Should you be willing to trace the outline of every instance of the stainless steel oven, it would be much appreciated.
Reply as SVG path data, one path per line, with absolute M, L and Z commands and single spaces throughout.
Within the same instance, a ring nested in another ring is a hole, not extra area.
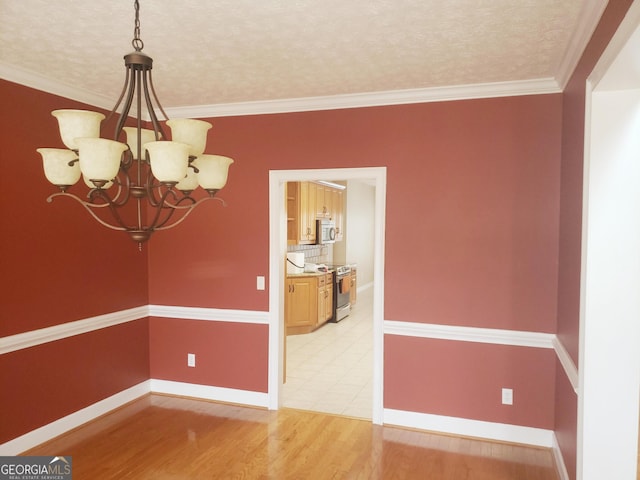
M 333 300 L 334 310 L 333 320 L 331 321 L 337 322 L 343 319 L 350 314 L 351 308 L 350 299 L 351 277 L 351 270 L 349 266 L 339 266 L 335 268 L 334 275 Z

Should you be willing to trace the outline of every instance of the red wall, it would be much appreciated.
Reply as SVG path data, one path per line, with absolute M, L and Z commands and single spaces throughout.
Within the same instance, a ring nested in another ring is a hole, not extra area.
M 560 94 L 357 109 L 214 119 L 207 150 L 231 156 L 237 161 L 231 166 L 228 185 L 219 194 L 229 206 L 209 205 L 194 213 L 179 229 L 159 233 L 149 246 L 150 303 L 268 311 L 268 293 L 255 290 L 255 275 L 268 276 L 268 170 L 382 166 L 388 167 L 385 254 L 385 319 L 554 333 L 557 306 L 558 230 L 561 105 Z M 551 428 L 555 367 L 551 351 L 449 342 L 439 343 L 446 359 L 432 354 L 432 342 L 396 336 L 386 342 L 389 348 L 385 356 L 385 407 L 402 406 L 425 412 L 436 405 L 439 414 Z M 155 318 L 152 322 L 152 375 L 188 382 L 196 375 L 185 368 L 187 348 L 202 345 L 200 338 L 184 332 L 184 322 L 164 322 L 160 329 Z M 519 379 L 514 394 L 523 401 L 508 411 L 500 408 L 500 388 L 513 379 Z M 474 383 L 457 380 L 458 362 L 475 364 L 481 374 Z M 244 351 L 247 365 L 259 365 L 264 359 L 262 351 Z M 180 346 L 171 362 L 162 351 L 178 337 Z M 215 338 L 214 325 L 201 325 L 197 331 L 208 341 Z M 439 367 L 440 375 L 424 377 L 425 360 Z M 440 397 L 434 405 L 423 396 L 424 391 L 440 391 Z M 479 405 L 466 401 L 479 395 L 487 402 Z M 267 372 L 263 365 L 259 384 L 266 385 Z M 510 371 L 495 367 L 505 361 Z M 200 376 L 196 382 L 214 384 Z M 403 355 L 411 350 L 416 357 Z
M 552 349 L 531 348 L 423 338 L 405 338 L 388 334 L 385 338 L 385 393 L 384 404 L 386 408 L 548 429 L 553 429 L 553 397 L 554 385 L 555 353 Z M 502 388 L 511 388 L 513 392 L 513 405 L 502 405 L 501 400 Z
M 12 318 L 5 332 L 14 333 L 147 303 L 267 311 L 268 291 L 255 290 L 255 275 L 268 276 L 268 171 L 274 169 L 384 166 L 388 167 L 385 268 L 385 319 L 549 332 L 555 331 L 561 95 L 532 96 L 316 112 L 214 119 L 207 151 L 232 156 L 237 162 L 231 167 L 229 185 L 219 193 L 229 204 L 225 209 L 215 201 L 204 205 L 177 229 L 157 233 L 141 255 L 125 234 L 104 231 L 79 206 L 31 202 L 31 212 L 20 219 L 16 233 L 2 241 L 16 256 L 6 260 L 22 286 L 10 285 Z M 266 327 L 259 325 L 221 324 L 155 318 L 150 320 L 150 374 L 155 378 L 265 391 L 267 382 Z M 393 403 L 422 376 L 423 364 L 400 354 L 406 349 L 416 351 L 414 338 L 394 337 L 385 358 L 385 398 Z M 477 362 L 487 385 L 502 385 L 505 373 L 494 370 L 496 362 L 513 358 L 513 377 L 529 375 L 531 359 L 529 348 L 506 353 L 502 347 L 480 346 L 494 351 L 495 359 L 449 341 L 446 351 L 449 358 Z M 440 414 L 535 425 L 550 425 L 553 417 L 544 406 L 514 420 L 470 405 L 460 407 L 453 398 L 438 400 L 445 408 Z M 16 98 L 14 110 L 26 102 L 21 125 L 32 117 L 46 119 L 50 109 L 70 105 L 54 97 L 2 83 L 6 93 Z M 58 144 L 54 123 L 31 136 L 16 126 L 17 152 L 34 151 L 37 146 Z M 531 386 L 553 396 L 554 363 L 544 361 Z M 31 167 L 36 199 L 45 197 L 51 189 L 42 178 L 39 159 L 35 153 Z M 208 369 L 186 370 L 184 358 L 186 349 L 197 348 Z M 22 284 L 33 287 L 32 272 L 39 271 L 37 301 L 28 303 Z M 34 218 L 47 226 L 49 244 L 35 240 Z M 477 388 L 460 382 L 449 394 L 474 397 Z M 424 397 L 407 400 L 419 411 L 424 411 Z M 238 370 L 219 369 L 222 354 Z M 418 346 L 418 356 L 429 357 L 430 345 Z M 419 388 L 441 389 L 432 378 Z M 209 349 L 221 341 L 239 348 Z M 131 367 L 142 374 L 149 366 L 138 362 Z M 54 301 L 60 298 L 69 298 L 73 291 L 74 302 Z M 144 258 L 148 251 L 148 278 Z M 17 232 L 29 233 L 23 241 Z M 148 279 L 149 297 L 144 288 Z
M 152 318 L 150 330 L 150 361 L 152 378 L 260 392 L 267 392 L 268 345 L 268 326 L 239 323 L 216 322 L 159 318 Z M 196 354 L 196 368 L 187 367 L 187 353 Z
M 57 190 L 45 180 L 38 147 L 63 147 L 57 131 L 57 123 L 50 111 L 59 108 L 84 108 L 80 104 L 0 80 L 2 108 L 0 115 L 0 160 L 3 170 L 0 180 L 0 248 L 1 277 L 0 300 L 0 337 L 21 333 L 148 304 L 147 258 L 125 234 L 108 230 L 96 223 L 82 207 L 68 199 L 57 199 L 49 205 L 45 198 Z M 1 391 L 0 396 L 0 443 L 96 402 L 149 378 L 148 327 L 145 319 L 139 321 L 21 350 L 0 356 Z
M 0 96 L 2 103 L 0 134 L 3 173 L 0 177 L 0 231 L 0 251 L 2 255 L 2 276 L 0 337 L 148 304 L 146 256 L 124 233 L 111 231 L 101 226 L 78 204 L 70 199 L 58 198 L 51 203 L 46 202 L 47 197 L 58 190 L 45 179 L 40 155 L 35 150 L 40 147 L 64 148 L 57 130 L 57 120 L 49 114 L 56 108 L 89 108 L 75 102 L 0 80 Z
M 230 155 L 237 161 L 231 166 L 229 184 L 220 193 L 229 206 L 208 205 L 185 221 L 185 228 L 159 233 L 149 247 L 150 303 L 259 310 L 268 310 L 268 294 L 255 289 L 255 276 L 268 274 L 268 170 L 281 169 L 388 166 L 386 233 L 385 319 L 551 332 L 555 332 L 561 95 L 532 96 L 319 112 L 215 119 L 208 150 Z
M 0 378 L 4 387 L 0 390 L 0 444 L 88 406 L 148 379 L 149 373 L 148 323 L 145 319 L 131 322 L 9 353 L 0 355 Z

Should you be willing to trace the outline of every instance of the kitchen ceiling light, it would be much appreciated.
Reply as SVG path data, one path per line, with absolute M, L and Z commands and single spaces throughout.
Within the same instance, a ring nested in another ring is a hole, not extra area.
M 208 131 L 212 124 L 201 120 L 185 119 L 168 119 L 155 93 L 151 75 L 152 59 L 142 52 L 144 45 L 140 37 L 139 2 L 134 0 L 135 16 L 133 46 L 135 51 L 124 56 L 126 71 L 125 83 L 119 98 L 106 120 L 118 115 L 114 140 L 99 138 L 101 123 L 105 118 L 104 114 L 82 110 L 56 110 L 51 113 L 58 121 L 61 140 L 68 149 L 40 148 L 46 179 L 61 190 L 47 198 L 50 203 L 57 196 L 70 197 L 80 203 L 101 224 L 109 228 L 127 232 L 133 240 L 140 244 L 148 240 L 154 231 L 169 229 L 181 223 L 195 207 L 208 200 L 215 199 L 224 202 L 214 195 L 226 184 L 231 158 L 218 155 L 204 155 Z M 85 199 L 67 191 L 82 177 L 89 190 Z M 171 130 L 172 140 L 167 139 L 156 113 L 155 108 L 159 109 Z M 143 128 L 142 108 L 143 102 L 148 114 L 152 129 Z M 125 126 L 135 100 L 135 126 Z M 198 199 L 191 195 L 198 185 L 209 194 Z

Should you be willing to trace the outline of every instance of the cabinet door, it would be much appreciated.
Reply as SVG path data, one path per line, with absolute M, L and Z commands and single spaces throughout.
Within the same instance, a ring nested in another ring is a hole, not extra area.
M 317 320 L 318 326 L 323 324 L 326 320 L 326 286 L 318 288 L 318 300 L 317 304 L 318 308 L 317 313 Z
M 350 294 L 350 302 L 352 306 L 356 304 L 357 300 L 357 274 L 356 270 L 352 269 L 351 273 Z
M 316 199 L 316 185 L 310 182 L 299 182 L 299 210 L 298 214 L 299 240 L 299 244 L 311 244 L 315 243 L 316 231 L 315 219 Z
M 343 210 L 343 206 L 344 198 L 342 190 L 336 189 L 332 191 L 332 220 L 334 221 L 336 229 L 336 241 L 343 241 L 343 217 L 344 219 Z
M 297 245 L 299 241 L 300 223 L 299 213 L 300 209 L 299 202 L 300 195 L 298 182 L 287 182 L 286 189 L 287 221 L 287 245 Z
M 288 279 L 285 305 L 286 323 L 287 327 L 306 326 L 314 326 L 317 322 L 317 282 L 315 278 L 311 277 L 298 278 Z
M 327 283 L 325 299 L 326 303 L 326 321 L 331 320 L 333 313 L 333 287 L 332 276 L 328 274 L 327 279 Z

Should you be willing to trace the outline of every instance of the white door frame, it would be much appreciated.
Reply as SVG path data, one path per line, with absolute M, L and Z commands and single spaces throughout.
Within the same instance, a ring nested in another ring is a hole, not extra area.
M 375 185 L 373 304 L 373 405 L 372 420 L 374 424 L 383 424 L 383 326 L 384 304 L 384 247 L 386 196 L 386 167 L 368 167 L 362 168 L 291 170 L 273 170 L 269 172 L 269 315 L 268 408 L 275 410 L 280 407 L 282 400 L 284 353 L 283 343 L 284 333 L 284 290 L 286 249 L 287 245 L 286 200 L 285 185 L 289 181 L 346 180 L 369 180 Z
M 640 54 L 640 2 L 634 3 L 587 81 L 586 100 L 580 319 L 579 383 L 578 394 L 577 478 L 581 480 L 608 478 L 636 478 L 638 446 L 638 423 L 640 383 L 640 69 L 622 55 L 634 47 L 636 59 Z M 629 79 L 634 79 L 635 90 L 629 89 Z

